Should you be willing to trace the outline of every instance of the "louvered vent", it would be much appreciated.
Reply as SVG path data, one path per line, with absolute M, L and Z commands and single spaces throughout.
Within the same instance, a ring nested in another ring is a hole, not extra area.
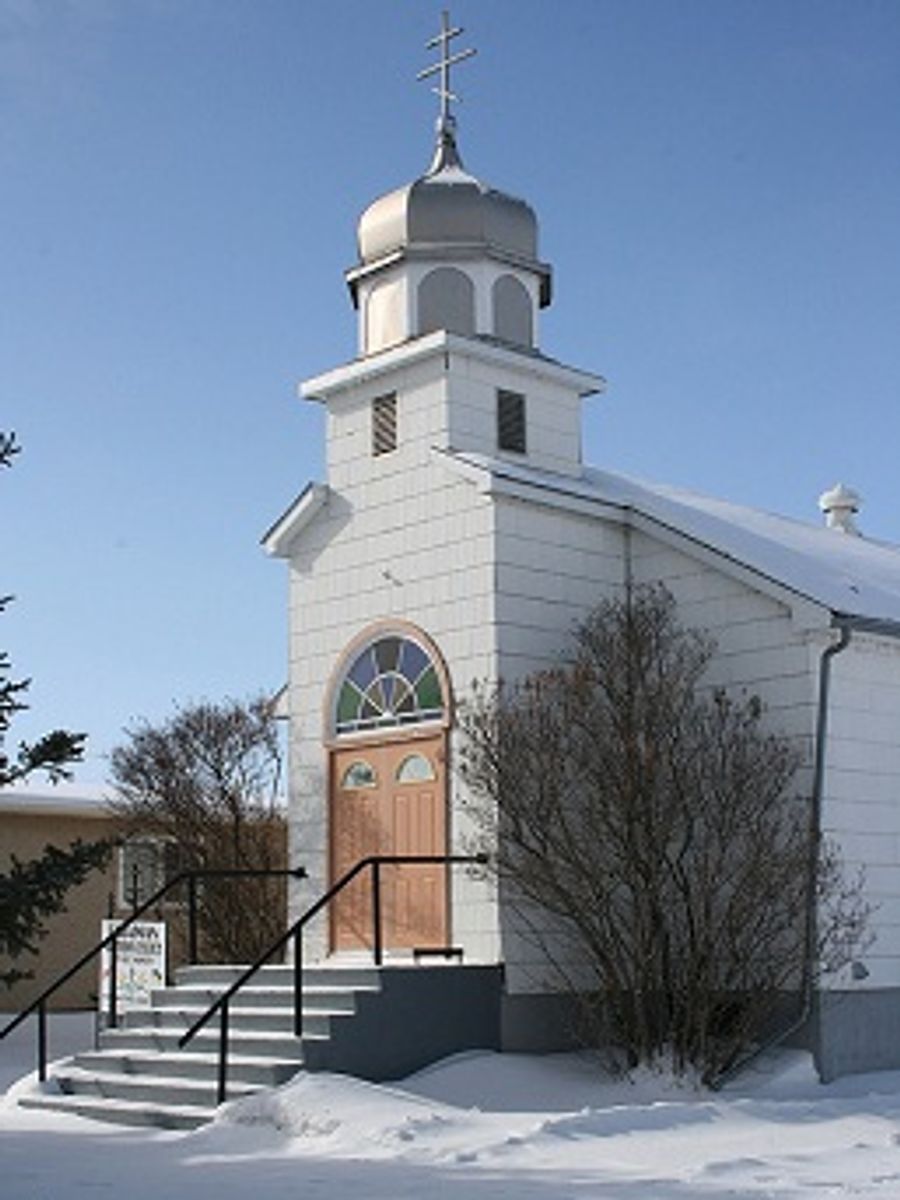
M 396 394 L 392 393 L 375 398 L 372 405 L 372 452 L 375 457 L 391 452 L 397 448 L 397 411 Z
M 497 443 L 500 450 L 526 454 L 526 416 L 524 395 L 500 389 L 497 394 Z

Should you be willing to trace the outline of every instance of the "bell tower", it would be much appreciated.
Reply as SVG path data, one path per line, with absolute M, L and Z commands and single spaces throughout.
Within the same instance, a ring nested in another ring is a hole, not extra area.
M 352 360 L 301 383 L 300 395 L 326 408 L 327 480 L 309 486 L 265 537 L 267 551 L 291 562 L 291 671 L 287 705 L 291 721 L 293 829 L 310 874 L 304 887 L 309 904 L 349 861 L 373 852 L 440 854 L 462 836 L 466 819 L 449 761 L 454 734 L 454 699 L 475 679 L 492 677 L 517 637 L 528 654 L 534 608 L 515 592 L 516 561 L 526 571 L 536 542 L 521 525 L 535 510 L 519 501 L 540 487 L 546 528 L 555 528 L 556 495 L 581 475 L 581 400 L 604 387 L 599 376 L 555 361 L 539 350 L 538 316 L 551 299 L 551 269 L 538 256 L 538 220 L 528 203 L 481 183 L 463 166 L 451 106 L 450 71 L 474 52 L 450 53 L 458 34 L 445 15 L 437 38 L 438 58 L 420 77 L 437 77 L 440 104 L 433 160 L 423 176 L 373 202 L 358 221 L 358 260 L 345 276 L 359 316 L 359 348 Z M 410 908 L 431 912 L 425 933 L 411 919 L 392 935 L 400 948 L 453 938 L 488 959 L 498 953 L 497 897 L 479 880 L 427 877 Z M 349 920 L 332 925 L 330 949 L 354 946 Z M 553 576 L 547 604 L 552 609 L 563 582 Z
M 406 488 L 417 488 L 415 471 L 428 469 L 435 453 L 498 456 L 522 466 L 574 476 L 581 472 L 581 399 L 603 388 L 601 378 L 556 362 L 539 350 L 538 317 L 551 300 L 551 267 L 539 258 L 537 217 L 528 203 L 480 181 L 463 167 L 451 105 L 450 69 L 474 55 L 473 49 L 451 53 L 452 42 L 463 30 L 451 26 L 445 12 L 440 33 L 427 44 L 439 51 L 438 61 L 420 72 L 420 79 L 437 77 L 440 104 L 432 162 L 423 176 L 374 200 L 363 212 L 357 228 L 358 261 L 345 275 L 358 316 L 358 352 L 353 361 L 302 384 L 301 395 L 328 408 L 328 482 L 333 489 L 366 488 L 402 474 Z M 376 494 L 369 487 L 366 503 Z
M 530 350 L 537 348 L 538 312 L 551 302 L 551 268 L 538 259 L 538 233 L 536 215 L 526 202 L 484 184 L 465 170 L 459 150 L 451 101 L 458 99 L 450 89 L 450 68 L 475 54 L 472 49 L 451 53 L 451 43 L 463 30 L 451 27 L 445 11 L 440 32 L 427 46 L 440 49 L 439 61 L 418 74 L 420 79 L 439 76 L 436 92 L 440 100 L 434 156 L 424 176 L 375 200 L 363 213 L 358 226 L 358 263 L 345 273 L 351 296 L 359 315 L 358 353 L 365 357 L 438 329 L 464 336 L 489 338 L 513 347 Z

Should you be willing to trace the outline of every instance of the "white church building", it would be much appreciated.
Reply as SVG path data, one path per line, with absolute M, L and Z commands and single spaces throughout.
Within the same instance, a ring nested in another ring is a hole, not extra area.
M 551 301 L 552 267 L 539 256 L 537 219 L 529 205 L 474 178 L 463 166 L 447 101 L 448 40 L 445 29 L 442 110 L 434 159 L 423 176 L 372 202 L 358 222 L 358 261 L 345 275 L 359 323 L 357 357 L 302 383 L 300 394 L 327 411 L 327 476 L 309 485 L 263 538 L 266 551 L 288 563 L 290 579 L 290 664 L 284 704 L 290 730 L 290 813 L 292 856 L 310 871 L 293 902 L 298 912 L 366 854 L 439 855 L 466 851 L 472 834 L 454 761 L 459 745 L 454 713 L 476 680 L 514 679 L 566 656 L 575 623 L 627 581 L 663 583 L 675 596 L 682 624 L 707 630 L 717 642 L 712 681 L 760 695 L 775 727 L 803 741 L 822 830 L 838 841 L 849 869 L 864 867 L 874 940 L 863 956 L 819 993 L 808 1033 L 823 1076 L 900 1063 L 900 551 L 855 532 L 856 495 L 841 486 L 822 498 L 825 520 L 819 527 L 591 467 L 582 460 L 582 400 L 605 387 L 598 373 L 557 362 L 540 345 L 540 313 Z M 397 867 L 385 880 L 384 935 L 389 961 L 408 962 L 414 950 L 460 948 L 465 962 L 503 965 L 501 1044 L 511 1047 L 552 1044 L 552 1004 L 539 955 L 515 933 L 494 884 L 461 867 Z M 370 893 L 362 882 L 339 903 L 306 949 L 308 957 L 352 956 L 371 945 Z

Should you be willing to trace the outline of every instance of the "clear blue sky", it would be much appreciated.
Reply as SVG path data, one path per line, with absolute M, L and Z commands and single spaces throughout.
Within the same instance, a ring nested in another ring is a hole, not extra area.
M 413 76 L 431 60 L 423 44 L 437 30 L 440 5 L 408 0 L 0 0 L 0 429 L 16 429 L 25 451 L 0 481 L 1 589 L 18 597 L 0 621 L 0 641 L 21 674 L 33 675 L 32 708 L 13 728 L 22 737 L 60 725 L 89 732 L 91 754 L 79 780 L 103 781 L 106 754 L 131 720 L 167 716 L 174 702 L 275 690 L 286 676 L 286 568 L 262 555 L 258 538 L 308 480 L 323 476 L 321 413 L 296 399 L 295 383 L 354 356 L 355 321 L 341 274 L 354 260 L 355 219 L 376 194 L 415 178 L 429 162 L 436 99 Z M 817 494 L 840 478 L 864 492 L 864 531 L 900 542 L 900 2 L 878 0 L 460 0 L 451 12 L 480 54 L 458 72 L 461 151 L 475 175 L 528 199 L 541 219 L 542 256 L 554 264 L 556 299 L 541 328 L 544 352 L 608 377 L 609 393 L 586 407 L 586 456 L 597 465 L 687 486 L 815 522 Z

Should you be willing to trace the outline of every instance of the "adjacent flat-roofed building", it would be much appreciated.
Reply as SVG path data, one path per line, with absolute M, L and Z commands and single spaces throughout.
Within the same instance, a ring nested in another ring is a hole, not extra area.
M 61 784 L 40 789 L 36 786 L 0 790 L 0 870 L 7 870 L 13 855 L 24 863 L 39 858 L 48 844 L 65 850 L 76 838 L 88 843 L 114 836 L 113 821 L 98 790 L 88 790 L 76 784 Z M 26 1007 L 36 995 L 100 939 L 101 920 L 110 914 L 117 903 L 117 873 L 119 866 L 117 855 L 104 872 L 93 871 L 81 886 L 72 888 L 66 898 L 66 910 L 46 919 L 47 936 L 38 942 L 38 955 L 22 954 L 12 963 L 0 957 L 0 969 L 16 968 L 33 972 L 33 978 L 20 981 L 10 989 L 0 987 L 0 1009 L 13 1013 Z M 73 1009 L 94 1007 L 98 985 L 98 966 L 95 962 L 63 985 L 50 999 L 50 1008 Z

